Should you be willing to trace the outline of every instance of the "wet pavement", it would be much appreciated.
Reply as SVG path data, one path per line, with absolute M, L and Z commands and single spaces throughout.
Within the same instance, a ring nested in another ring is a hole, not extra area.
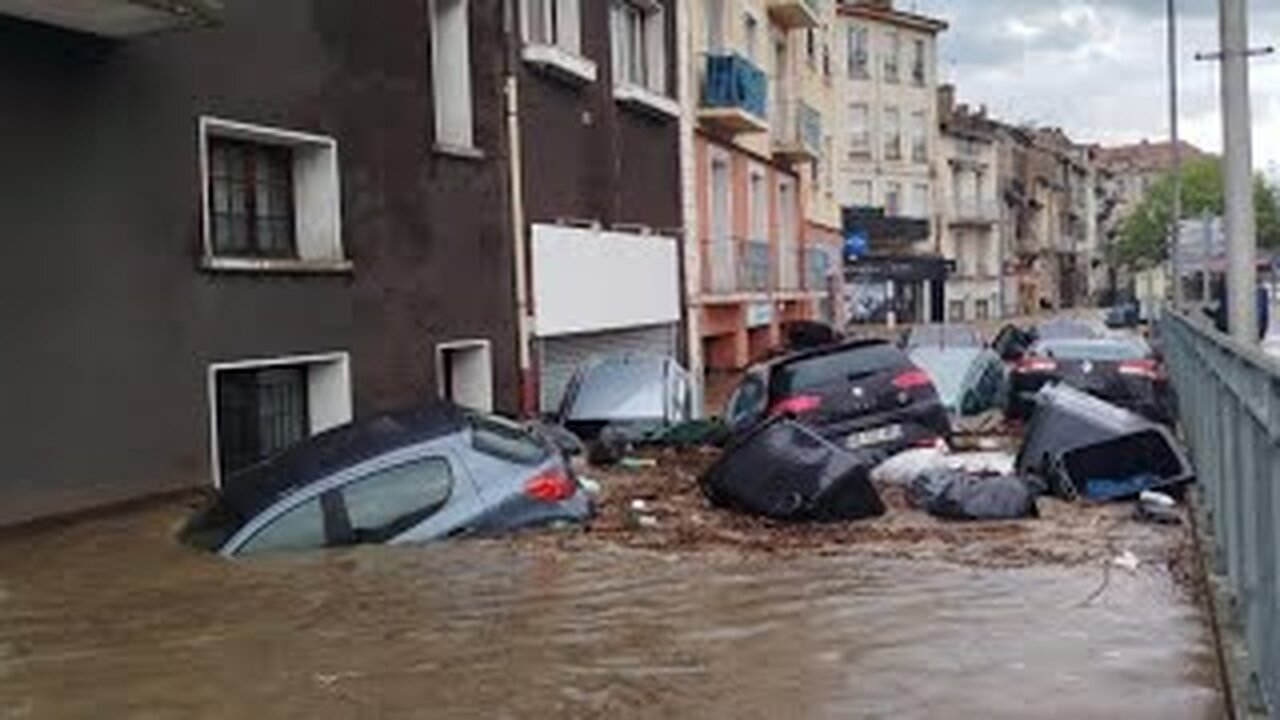
M 404 548 L 365 548 L 233 564 L 189 551 L 170 539 L 186 508 L 169 506 L 0 541 L 0 717 L 709 717 L 1023 718 L 1054 717 L 1211 718 L 1222 716 L 1210 640 L 1191 592 L 1149 546 L 1137 571 L 1105 570 L 1105 555 L 995 566 L 931 555 L 895 557 L 853 546 L 825 545 L 822 552 L 771 551 L 723 542 L 686 549 L 637 547 L 621 531 Z

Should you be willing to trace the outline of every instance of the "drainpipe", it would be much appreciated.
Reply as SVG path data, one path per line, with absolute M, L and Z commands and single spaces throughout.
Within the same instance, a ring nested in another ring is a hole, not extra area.
M 513 251 L 517 323 L 517 350 L 518 356 L 520 413 L 527 417 L 534 417 L 538 411 L 536 378 L 534 372 L 531 353 L 531 304 L 529 296 L 529 273 L 527 253 L 525 208 L 523 204 L 522 183 L 523 173 L 517 70 L 518 66 L 519 36 L 513 0 L 503 0 L 504 32 L 507 44 L 504 79 L 504 98 L 508 140 L 508 166 L 512 247 Z

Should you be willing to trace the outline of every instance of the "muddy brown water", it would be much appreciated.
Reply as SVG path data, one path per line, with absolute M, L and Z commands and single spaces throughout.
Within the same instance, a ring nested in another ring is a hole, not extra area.
M 716 549 L 693 553 L 659 552 L 603 542 L 470 541 L 409 548 L 370 548 L 232 563 L 188 551 L 169 539 L 185 508 L 164 507 L 0 542 L 0 718 L 267 717 L 707 717 L 1027 718 L 1048 717 L 1206 718 L 1221 716 L 1209 636 L 1189 595 L 1156 563 L 1113 573 L 1104 588 L 1094 565 L 990 568 L 849 554 L 779 554 Z

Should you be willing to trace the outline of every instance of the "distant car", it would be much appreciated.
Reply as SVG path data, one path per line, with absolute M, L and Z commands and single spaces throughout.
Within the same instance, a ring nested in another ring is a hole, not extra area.
M 1141 322 L 1139 306 L 1135 303 L 1123 303 L 1108 308 L 1106 313 L 1104 322 L 1108 328 L 1116 329 L 1137 327 Z
M 984 348 L 919 347 L 909 353 L 910 361 L 928 373 L 943 405 L 954 416 L 972 416 L 999 409 L 1003 410 L 1007 401 L 1008 387 L 1007 369 L 1001 359 L 994 351 Z
M 1031 330 L 1036 341 L 1077 339 L 1086 340 L 1103 338 L 1107 335 L 1105 327 L 1100 323 L 1096 321 L 1081 319 L 1058 318 L 1039 323 Z
M 189 544 L 230 557 L 356 544 L 403 544 L 471 534 L 487 534 L 545 525 L 582 522 L 591 516 L 591 504 L 561 455 L 549 441 L 515 423 L 447 405 L 434 405 L 336 428 L 316 436 L 268 460 L 226 478 L 215 502 L 188 523 L 181 536 Z
M 1020 418 L 1029 416 L 1034 406 L 1034 396 L 1045 384 L 1061 382 L 1105 400 L 1132 410 L 1159 422 L 1169 422 L 1171 417 L 1168 381 L 1161 364 L 1147 344 L 1138 337 L 1113 337 L 1088 340 L 1075 339 L 1039 340 L 1014 367 L 1011 377 L 1010 416 Z
M 763 363 L 749 369 L 728 402 L 724 417 L 734 435 L 744 434 L 771 416 L 788 415 L 813 428 L 826 439 L 848 449 L 893 452 L 915 445 L 928 445 L 950 435 L 949 418 L 927 373 L 914 366 L 902 350 L 882 340 L 857 340 L 818 350 L 800 353 Z
M 562 425 L 584 441 L 595 440 L 604 428 L 609 427 L 626 439 L 638 440 L 693 419 L 692 385 L 688 374 L 672 357 L 647 353 L 622 353 L 597 357 L 578 369 L 566 390 L 558 418 Z
M 983 338 L 976 328 L 961 324 L 934 324 L 914 326 L 905 332 L 902 346 L 909 350 L 916 347 L 932 346 L 937 347 L 959 347 L 980 348 L 984 346 Z

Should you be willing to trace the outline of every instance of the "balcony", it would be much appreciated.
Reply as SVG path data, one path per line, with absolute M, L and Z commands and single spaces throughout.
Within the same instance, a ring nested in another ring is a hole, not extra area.
M 994 200 L 982 200 L 973 199 L 958 201 L 953 209 L 953 213 L 949 223 L 954 226 L 990 226 L 1000 221 L 1000 208 Z
M 74 31 L 108 38 L 121 39 L 168 30 L 212 24 L 220 18 L 222 7 L 220 0 L 0 0 L 0 15 L 9 15 Z
M 767 78 L 763 71 L 745 58 L 735 54 L 708 54 L 701 106 L 698 111 L 698 120 L 709 128 L 730 135 L 752 132 L 766 132 L 769 127 L 766 113 L 767 101 Z
M 774 119 L 774 135 L 773 151 L 776 158 L 786 164 L 795 164 L 815 161 L 821 156 L 823 132 L 821 115 L 816 109 L 801 101 L 781 103 Z
M 819 0 L 768 0 L 768 10 L 771 19 L 782 28 L 788 30 L 815 28 L 821 24 L 821 9 L 819 5 Z
M 735 295 L 767 293 L 770 289 L 773 267 L 771 252 L 768 242 L 736 238 L 706 241 L 704 245 L 705 259 L 702 284 L 704 292 L 711 295 Z

